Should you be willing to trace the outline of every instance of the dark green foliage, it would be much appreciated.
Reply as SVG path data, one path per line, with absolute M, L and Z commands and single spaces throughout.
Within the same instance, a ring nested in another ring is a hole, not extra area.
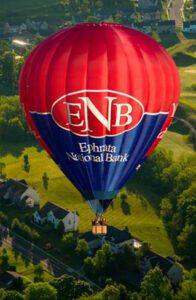
M 83 295 L 87 296 L 92 294 L 92 290 L 89 284 L 89 283 L 86 282 L 81 280 L 77 280 L 72 276 L 68 275 L 64 275 L 62 276 L 54 279 L 50 282 L 52 286 L 54 286 L 57 291 L 58 295 L 58 300 L 64 300 L 66 294 L 66 300 L 68 300 L 77 299 Z
M 75 250 L 77 243 L 76 237 L 75 237 L 73 233 L 68 233 L 64 235 L 62 239 L 62 246 L 65 251 L 71 251 Z
M 5 225 L 9 224 L 8 223 L 8 218 L 1 210 L 0 213 L 0 224 Z
M 39 264 L 37 265 L 35 265 L 34 268 L 34 282 L 43 281 L 44 270 L 42 266 Z
M 166 277 L 164 277 L 161 271 L 158 267 L 156 267 L 148 272 L 146 276 L 145 276 L 141 285 L 141 291 L 140 293 L 142 297 L 142 299 L 149 300 L 155 300 L 160 299 L 158 300 L 163 300 L 167 299 L 168 300 L 172 300 L 173 298 L 173 293 L 170 282 L 169 281 Z
M 27 154 L 26 153 L 23 157 L 24 169 L 27 173 L 30 171 L 30 166 L 29 159 Z
M 32 283 L 26 288 L 24 292 L 25 296 L 25 300 L 57 300 L 57 292 L 55 288 L 53 287 L 48 283 Z
M 48 188 L 49 178 L 46 172 L 44 172 L 42 178 L 44 189 L 47 190 Z
M 101 284 L 108 277 L 112 278 L 114 275 L 118 275 L 119 271 L 119 269 L 124 271 L 122 272 L 133 270 L 137 271 L 138 267 L 138 258 L 131 247 L 130 246 L 125 244 L 121 252 L 116 254 L 113 252 L 108 244 L 104 244 L 101 249 L 98 250 L 94 256 L 95 257 L 87 257 L 84 261 L 84 270 L 87 275 L 95 279 L 95 280 L 99 280 Z
M 77 242 L 76 252 L 77 252 L 79 256 L 84 257 L 87 255 L 87 251 L 89 250 L 88 244 L 85 239 L 79 239 L 78 244 Z
M 32 134 L 29 129 L 25 119 L 24 120 L 24 115 L 22 111 L 18 96 L 12 96 L 8 97 L 4 96 L 0 96 L 0 139 L 3 143 L 3 141 L 8 142 L 18 142 L 25 141 L 29 139 L 32 139 Z
M 9 269 L 9 257 L 7 253 L 6 249 L 3 249 L 2 254 L 0 256 L 0 272 L 3 272 Z
M 192 240 L 195 239 L 196 229 L 195 223 L 196 215 L 196 183 L 195 185 L 196 177 L 196 156 L 192 155 L 185 157 L 181 157 L 177 160 L 172 160 L 172 154 L 162 149 L 158 149 L 153 152 L 144 165 L 144 167 L 138 173 L 136 177 L 138 180 L 142 180 L 148 183 L 155 190 L 164 195 L 160 204 L 160 215 L 163 219 L 169 235 L 173 242 L 177 253 L 181 255 L 188 256 L 194 261 L 194 253 L 196 250 Z
M 64 233 L 65 228 L 64 223 L 60 220 L 57 226 L 57 229 L 56 229 L 60 237 L 62 237 L 62 236 Z
M 16 291 L 4 291 L 4 292 L 2 295 L 2 298 L 0 293 L 0 299 L 3 300 L 24 300 L 24 296 L 20 293 Z
M 12 220 L 11 228 L 12 230 L 22 236 L 30 241 L 35 242 L 37 242 L 38 241 L 40 237 L 38 232 L 36 230 L 32 229 L 27 225 L 21 222 L 16 218 Z

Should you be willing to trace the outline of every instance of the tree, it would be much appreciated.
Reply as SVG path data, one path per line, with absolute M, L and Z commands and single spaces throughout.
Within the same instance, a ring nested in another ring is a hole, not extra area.
M 30 166 L 29 159 L 27 154 L 26 153 L 23 157 L 24 166 L 23 166 L 25 171 L 28 173 L 30 170 Z
M 105 300 L 120 300 L 120 292 L 118 288 L 112 285 L 108 285 L 110 286 L 106 286 L 104 290 L 101 293 L 102 299 Z
M 155 269 L 150 270 L 144 278 L 141 284 L 141 296 L 146 300 L 155 300 L 160 299 L 158 300 L 163 300 L 167 299 L 168 300 L 172 300 L 173 298 L 173 293 L 170 282 L 169 281 L 166 277 L 164 277 L 161 271 L 158 267 L 153 268 Z
M 24 300 L 24 296 L 20 293 L 16 291 L 5 291 L 5 293 L 2 298 L 0 298 L 2 300 Z
M 84 239 L 80 239 L 78 242 L 76 249 L 77 253 L 81 256 L 83 257 L 88 253 L 86 252 L 90 249 L 89 248 L 87 241 Z
M 5 178 L 5 175 L 4 170 L 6 165 L 4 164 L 6 163 L 0 162 L 0 177 Z M 0 136 L 1 136 L 1 135 L 0 134 Z
M 67 300 L 71 300 L 73 299 L 74 287 L 74 277 L 69 275 L 64 275 L 58 278 L 53 279 L 50 283 L 57 291 L 58 295 L 58 300 L 64 300 L 65 298 L 65 294 Z
M 87 296 L 92 294 L 93 292 L 91 288 L 89 283 L 82 280 L 77 280 L 76 282 L 75 280 L 74 289 L 74 295 L 73 299 L 77 299 L 81 297 L 83 295 Z
M 33 283 L 28 286 L 25 290 L 24 292 L 25 296 L 25 300 L 57 300 L 57 292 L 55 288 L 48 283 L 44 282 L 46 283 Z
M 87 275 L 90 276 L 94 275 L 95 271 L 95 267 L 93 258 L 91 257 L 87 257 L 84 261 L 84 270 Z
M 169 199 L 167 198 L 163 198 L 165 199 L 162 199 L 160 206 L 160 213 L 161 217 L 165 220 L 163 221 L 167 221 L 172 217 L 173 211 L 173 207 Z
M 35 265 L 34 268 L 34 282 L 43 281 L 44 270 L 42 266 L 39 264 L 37 265 Z
M 180 234 L 177 238 L 178 242 L 178 248 L 181 254 L 185 255 L 189 255 L 194 259 L 195 259 L 196 247 L 196 242 L 195 244 L 196 238 L 196 225 L 192 224 L 194 225 L 187 225 L 185 226 Z
M 49 178 L 46 172 L 44 172 L 42 178 L 44 189 L 47 190 L 48 188 Z
M 73 233 L 67 233 L 69 234 L 65 234 L 62 239 L 62 245 L 64 249 L 69 251 L 73 251 L 76 247 L 77 242 L 75 237 Z
M 2 56 L 1 65 L 2 69 L 2 73 L 4 92 L 6 94 L 14 94 L 16 90 L 17 83 L 17 79 L 16 74 L 17 73 L 16 66 L 15 54 L 14 53 L 10 51 L 6 51 Z
M 196 299 L 196 281 L 194 280 L 184 280 L 186 281 L 182 282 L 180 288 L 177 293 L 175 299 L 178 300 L 192 300 Z
M 18 218 L 14 218 L 11 224 L 11 229 L 17 233 L 20 231 L 21 225 L 21 224 Z
M 5 248 L 4 248 L 1 255 L 0 256 L 0 270 L 4 272 L 4 271 L 8 270 L 9 266 L 9 257 Z
M 8 218 L 1 210 L 0 212 L 0 224 L 7 225 L 8 223 Z
M 56 229 L 60 237 L 62 237 L 62 236 L 64 233 L 65 228 L 64 224 L 62 220 L 60 220 L 57 226 L 57 229 Z

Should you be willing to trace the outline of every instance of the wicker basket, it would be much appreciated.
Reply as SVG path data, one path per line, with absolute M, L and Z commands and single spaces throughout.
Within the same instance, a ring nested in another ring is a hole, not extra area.
M 92 233 L 95 235 L 106 235 L 107 233 L 107 227 L 106 225 L 102 225 L 98 224 L 99 225 L 93 225 L 92 229 Z

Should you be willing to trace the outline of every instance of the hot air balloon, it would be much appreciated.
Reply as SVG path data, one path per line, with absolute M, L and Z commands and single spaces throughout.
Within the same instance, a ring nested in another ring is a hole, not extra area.
M 105 220 L 101 216 L 130 177 L 139 168 L 146 158 L 157 145 L 168 128 L 171 122 L 177 107 L 180 91 L 179 77 L 176 66 L 172 59 L 162 46 L 150 37 L 138 31 L 119 24 L 109 23 L 82 23 L 60 31 L 48 37 L 35 48 L 27 59 L 22 69 L 20 77 L 20 99 L 28 123 L 39 141 L 66 176 L 74 185 L 88 202 L 97 216 L 94 225 L 105 224 Z M 105 233 L 106 229 L 101 230 L 93 233 Z

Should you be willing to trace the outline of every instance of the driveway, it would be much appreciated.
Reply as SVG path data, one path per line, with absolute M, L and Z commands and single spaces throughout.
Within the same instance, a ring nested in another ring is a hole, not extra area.
M 181 27 L 183 23 L 182 13 L 183 5 L 185 0 L 171 0 L 170 3 L 171 3 L 168 10 L 169 14 L 169 16 L 170 20 L 174 20 L 176 21 L 176 25 L 177 27 Z

